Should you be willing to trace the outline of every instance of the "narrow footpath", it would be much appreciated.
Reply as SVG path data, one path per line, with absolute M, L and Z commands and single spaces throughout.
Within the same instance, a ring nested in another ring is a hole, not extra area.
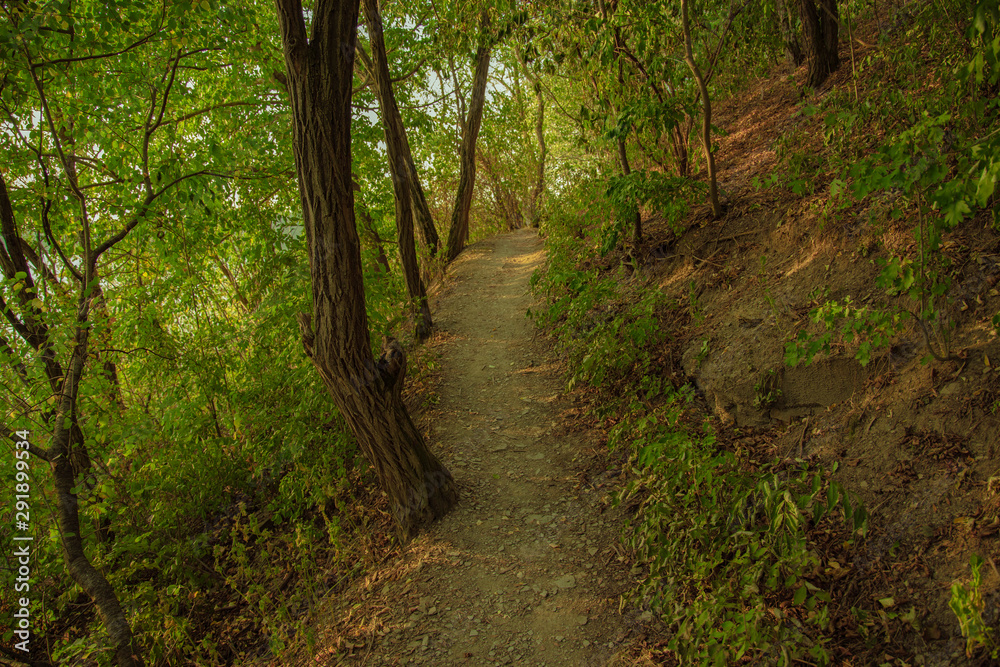
M 614 658 L 624 646 L 636 640 L 643 624 L 630 607 L 620 612 L 620 599 L 634 579 L 619 545 L 622 512 L 611 508 L 608 491 L 614 488 L 614 473 L 594 468 L 594 455 L 604 447 L 598 435 L 582 426 L 581 407 L 564 394 L 565 383 L 551 346 L 525 314 L 535 302 L 529 291 L 530 276 L 544 261 L 542 243 L 533 230 L 522 230 L 483 241 L 468 248 L 450 267 L 451 280 L 436 300 L 436 334 L 430 343 L 440 355 L 439 402 L 429 415 L 431 445 L 453 473 L 461 489 L 461 505 L 410 544 L 391 575 L 372 575 L 364 607 L 378 610 L 377 620 L 365 619 L 370 636 L 345 658 L 313 664 L 388 665 L 500 665 L 569 666 L 629 664 Z

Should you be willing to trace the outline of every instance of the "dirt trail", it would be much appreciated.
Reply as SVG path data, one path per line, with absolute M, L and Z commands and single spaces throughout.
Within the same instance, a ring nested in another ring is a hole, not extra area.
M 455 475 L 463 494 L 460 506 L 410 545 L 400 565 L 409 573 L 381 586 L 376 603 L 386 610 L 370 643 L 356 652 L 355 658 L 368 665 L 422 664 L 441 665 L 607 665 L 635 628 L 635 617 L 619 614 L 619 600 L 630 580 L 628 568 L 616 549 L 621 516 L 607 505 L 607 476 L 581 482 L 578 463 L 593 454 L 598 435 L 572 427 L 573 400 L 561 394 L 564 385 L 550 348 L 524 314 L 533 303 L 528 279 L 544 258 L 541 241 L 528 229 L 474 244 L 452 266 L 453 279 L 437 301 L 437 349 L 441 353 L 442 379 L 437 409 L 432 416 L 431 443 Z

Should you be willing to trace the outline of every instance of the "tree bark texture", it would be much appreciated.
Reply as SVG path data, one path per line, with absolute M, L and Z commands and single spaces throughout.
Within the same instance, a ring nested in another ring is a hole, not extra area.
M 439 249 L 440 241 L 413 159 L 405 128 L 400 118 L 399 125 L 403 134 L 402 152 L 406 159 L 409 173 L 413 213 L 417 232 L 421 242 L 428 250 L 428 254 L 432 257 L 436 256 Z M 362 56 L 366 70 L 370 73 L 370 78 L 374 85 L 376 94 L 382 107 L 381 92 L 375 77 L 375 63 L 368 58 L 364 50 L 360 49 L 357 53 Z M 394 104 L 398 116 L 398 105 Z M 390 80 L 390 93 L 391 91 L 391 77 Z M 382 41 L 384 47 L 384 37 Z M 383 47 L 383 57 L 385 52 Z
M 54 432 L 48 450 L 34 448 L 30 451 L 51 464 L 57 498 L 57 513 L 65 562 L 72 578 L 93 601 L 115 648 L 115 662 L 120 667 L 142 667 L 144 663 L 125 614 L 116 594 L 105 576 L 91 564 L 86 555 L 80 527 L 78 498 L 75 492 L 77 480 L 89 467 L 89 461 L 77 415 L 78 392 L 85 368 L 90 327 L 89 319 L 92 301 L 102 293 L 96 279 L 96 258 L 89 248 L 85 249 L 83 261 L 86 267 L 81 286 L 74 336 L 75 342 L 66 370 L 56 358 L 49 328 L 44 320 L 42 311 L 24 297 L 21 302 L 22 314 L 20 319 L 6 303 L 2 309 L 11 326 L 39 355 L 44 365 L 47 380 L 58 401 L 54 418 Z M 36 294 L 32 272 L 22 251 L 25 244 L 19 235 L 6 183 L 0 173 L 0 230 L 4 243 L 0 245 L 0 265 L 6 278 L 10 279 L 19 271 L 27 289 L 18 291 L 20 295 Z M 84 288 L 90 282 L 93 292 L 88 295 Z
M 836 0 L 799 0 L 800 15 L 803 27 L 808 68 L 807 86 L 815 88 L 822 84 L 831 74 L 839 68 L 838 42 L 839 34 L 839 14 Z
M 63 385 L 54 422 L 55 427 L 49 452 L 49 459 L 53 467 L 59 522 L 65 561 L 71 576 L 94 602 L 115 648 L 115 659 L 119 667 L 141 667 L 144 663 L 123 609 L 113 589 L 103 574 L 92 565 L 85 553 L 79 518 L 78 496 L 75 491 L 78 481 L 89 466 L 89 458 L 84 447 L 83 434 L 78 424 L 76 410 L 79 387 L 86 362 L 89 333 L 88 322 L 90 299 L 82 296 L 79 305 L 75 345 Z
M 383 33 L 382 21 L 378 6 L 378 0 L 362 0 L 362 6 L 371 44 L 372 72 L 381 109 L 390 171 L 395 198 L 397 238 L 404 278 L 414 312 L 414 336 L 417 341 L 424 341 L 430 334 L 433 326 L 426 289 L 421 276 L 415 248 L 413 225 L 414 215 L 411 153 L 405 129 L 392 88 Z
M 457 501 L 457 490 L 451 474 L 430 451 L 409 416 L 401 397 L 406 361 L 402 347 L 395 340 L 385 343 L 385 353 L 376 361 L 372 352 L 366 315 L 359 240 L 355 223 L 351 168 L 351 99 L 359 0 L 318 0 L 312 10 L 312 36 L 307 35 L 301 0 L 276 0 L 292 113 L 294 153 L 306 235 L 312 286 L 313 314 L 299 316 L 304 347 L 389 498 L 391 510 L 402 538 L 410 537 L 423 525 L 445 514 Z
M 706 83 L 694 59 L 691 35 L 687 9 L 687 0 L 681 0 L 681 11 L 685 45 L 685 60 L 699 87 L 703 103 L 703 117 L 702 138 L 709 181 L 710 198 L 714 219 L 721 218 L 721 208 L 718 197 L 716 173 L 713 153 L 711 149 L 711 102 Z
M 476 144 L 482 121 L 492 46 L 492 40 L 489 34 L 490 24 L 488 13 L 483 12 L 480 23 L 480 43 L 476 54 L 472 93 L 467 117 L 464 124 L 460 155 L 460 177 L 450 226 L 446 256 L 448 262 L 453 261 L 464 248 L 469 235 L 469 218 L 474 189 L 476 173 Z

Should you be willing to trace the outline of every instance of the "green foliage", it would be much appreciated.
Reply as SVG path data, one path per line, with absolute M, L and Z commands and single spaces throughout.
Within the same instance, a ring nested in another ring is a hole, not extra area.
M 645 290 L 634 303 L 622 310 L 612 309 L 608 304 L 632 298 L 628 288 L 623 286 L 623 269 L 618 269 L 617 273 L 598 277 L 597 271 L 583 272 L 550 273 L 544 285 L 538 288 L 551 296 L 561 293 L 544 312 L 534 314 L 540 324 L 551 324 L 558 339 L 558 349 L 568 357 L 573 369 L 569 382 L 570 388 L 580 382 L 600 384 L 611 378 L 621 378 L 633 372 L 645 374 L 650 364 L 646 349 L 661 337 L 656 310 L 665 303 L 658 290 Z
M 545 308 L 528 312 L 540 326 L 551 329 L 557 340 L 557 348 L 571 362 L 570 387 L 582 382 L 598 385 L 619 381 L 631 376 L 642 377 L 649 375 L 652 365 L 648 351 L 663 339 L 659 319 L 662 311 L 671 307 L 660 290 L 627 280 L 625 267 L 620 265 L 609 271 L 578 268 L 593 251 L 587 233 L 599 226 L 606 213 L 600 198 L 592 199 L 600 183 L 580 183 L 573 197 L 564 196 L 561 207 L 553 210 L 548 228 L 548 264 L 544 271 L 536 272 L 531 281 L 533 292 L 545 297 Z M 573 204 L 581 204 L 582 212 Z
M 786 349 L 789 364 L 810 358 L 820 350 L 829 351 L 831 321 L 844 317 L 857 323 L 845 325 L 848 339 L 858 334 L 876 347 L 884 345 L 906 315 L 912 315 L 924 334 L 931 358 L 948 359 L 950 322 L 942 305 L 950 287 L 952 266 L 942 250 L 946 236 L 979 208 L 992 207 L 996 225 L 996 207 L 991 205 L 1000 173 L 1000 138 L 983 123 L 997 107 L 997 96 L 983 93 L 1000 80 L 997 57 L 1000 52 L 995 3 L 977 2 L 962 52 L 954 40 L 930 35 L 952 20 L 950 12 L 967 11 L 967 7 L 948 7 L 948 3 L 922 5 L 910 30 L 913 36 L 924 32 L 928 43 L 937 50 L 934 56 L 949 64 L 942 68 L 940 85 L 929 93 L 924 87 L 925 75 L 913 72 L 917 58 L 927 56 L 912 40 L 879 58 L 867 57 L 860 68 L 879 68 L 881 81 L 897 77 L 902 85 L 880 87 L 857 104 L 847 90 L 834 91 L 817 105 L 804 105 L 801 114 L 806 117 L 822 114 L 825 141 L 840 175 L 830 184 L 831 204 L 842 210 L 861 200 L 869 201 L 869 210 L 883 212 L 883 202 L 889 202 L 887 214 L 898 220 L 911 211 L 915 214 L 915 256 L 895 256 L 877 259 L 882 270 L 878 282 L 890 296 L 905 295 L 918 304 L 915 308 L 895 307 L 882 314 L 832 303 L 812 314 L 827 323 L 827 333 L 813 338 L 802 332 Z M 785 152 L 790 180 L 794 182 L 804 170 L 794 153 Z M 862 341 L 858 359 L 869 359 L 871 348 Z M 868 218 L 873 227 L 880 228 L 884 221 L 877 216 Z M 815 177 L 819 168 L 809 168 Z
M 814 323 L 823 325 L 823 332 L 814 335 L 801 330 L 796 337 L 785 345 L 785 363 L 793 367 L 802 362 L 811 363 L 817 353 L 831 353 L 833 343 L 858 346 L 855 357 L 864 367 L 870 362 L 874 351 L 890 346 L 894 337 L 902 331 L 908 316 L 906 312 L 890 312 L 865 306 L 856 306 L 849 296 L 841 301 L 828 301 L 810 311 L 810 318 Z
M 642 206 L 661 213 L 676 233 L 680 234 L 683 230 L 682 221 L 689 209 L 688 202 L 693 195 L 708 190 L 705 184 L 685 178 L 673 177 L 654 171 L 634 171 L 627 175 L 614 175 L 607 180 L 606 196 L 615 214 L 603 229 L 600 250 L 602 257 L 616 248 L 622 235 L 628 231 L 635 215 Z
M 4 266 L 0 356 L 5 426 L 32 432 L 34 444 L 47 446 L 57 399 L 45 366 L 50 358 L 66 365 L 81 331 L 90 335 L 76 413 L 90 460 L 76 479 L 82 535 L 93 563 L 110 579 L 152 664 L 217 664 L 230 637 L 206 632 L 219 598 L 235 599 L 242 618 L 280 654 L 305 628 L 301 612 L 324 591 L 316 567 L 348 577 L 362 566 L 349 559 L 353 492 L 365 479 L 356 448 L 301 348 L 294 320 L 311 302 L 293 167 L 277 27 L 271 5 L 184 1 L 161 4 L 78 2 L 7 3 L 0 29 L 1 163 L 18 234 L 37 254 L 29 273 Z M 837 511 L 860 529 L 865 517 L 824 474 L 745 476 L 735 456 L 718 451 L 710 431 L 690 432 L 680 422 L 692 390 L 668 391 L 650 350 L 664 341 L 660 317 L 669 305 L 660 292 L 594 260 L 617 246 L 636 210 L 661 213 L 679 234 L 690 202 L 705 186 L 667 173 L 686 170 L 697 95 L 681 61 L 676 2 L 622 0 L 606 20 L 563 2 L 492 5 L 499 45 L 480 153 L 518 206 L 534 173 L 533 105 L 521 69 L 549 106 L 543 130 L 550 140 L 547 180 L 549 265 L 532 283 L 549 301 L 534 317 L 554 332 L 572 368 L 569 382 L 633 388 L 611 442 L 634 449 L 641 511 L 632 540 L 652 568 L 642 592 L 676 629 L 674 649 L 693 661 L 824 659 L 825 600 L 808 574 L 815 563 L 805 529 Z M 830 164 L 802 148 L 803 128 L 775 143 L 783 168 L 767 180 L 802 195 L 814 192 L 820 172 L 832 167 L 831 195 L 842 209 L 866 198 L 872 226 L 915 212 L 918 254 L 881 259 L 881 288 L 918 302 L 917 321 L 947 335 L 943 308 L 952 269 L 941 249 L 949 233 L 980 209 L 993 212 L 1000 171 L 1000 135 L 994 129 L 1000 79 L 1000 15 L 994 2 L 981 0 L 963 22 L 971 2 L 944 0 L 920 5 L 905 46 L 868 55 L 858 67 L 884 73 L 882 85 L 859 101 L 835 90 L 802 108 L 802 123 L 819 118 Z M 386 4 L 385 22 L 398 100 L 434 214 L 441 225 L 452 205 L 462 110 L 481 7 L 463 2 Z M 46 604 L 38 629 L 74 627 L 52 641 L 53 659 L 66 664 L 108 664 L 107 639 L 96 620 L 77 616 L 79 589 L 64 570 L 49 467 L 33 460 L 35 576 Z M 696 44 L 698 62 L 714 62 L 715 88 L 744 87 L 780 48 L 770 1 L 748 6 L 734 18 L 728 0 L 706 0 L 693 7 L 702 36 L 731 31 L 726 45 Z M 792 364 L 853 343 L 863 364 L 901 330 L 909 309 L 881 310 L 844 300 L 821 304 L 812 314 L 820 335 L 799 334 L 786 351 Z M 356 82 L 352 169 L 379 236 L 392 239 L 394 207 L 374 98 L 360 74 Z M 368 316 L 374 333 L 396 334 L 403 292 L 399 275 L 375 272 L 375 248 L 363 248 Z M 972 587 L 953 592 L 968 641 L 980 636 L 977 564 Z M 51 335 L 42 351 L 17 332 L 13 322 L 41 321 Z M 606 179 L 618 167 L 608 149 L 624 137 L 634 172 Z M 84 278 L 75 271 L 89 250 L 123 232 Z M 928 60 L 940 62 L 948 75 L 928 87 L 922 69 Z M 481 187 L 473 236 L 491 230 Z M 778 398 L 770 377 L 756 385 L 758 407 Z M 773 601 L 783 598 L 806 612 L 802 628 Z M 6 468 L 0 500 L 11 506 L 12 471 Z M 696 323 L 703 318 L 693 288 L 686 304 Z M 710 353 L 704 337 L 698 362 Z
M 966 656 L 971 659 L 980 646 L 987 651 L 995 661 L 1000 656 L 1000 643 L 993 628 L 986 625 L 982 615 L 984 605 L 981 592 L 981 569 L 984 563 L 982 558 L 975 554 L 969 559 L 973 577 L 968 585 L 956 581 L 951 588 L 951 598 L 949 605 L 958 619 L 962 634 L 966 641 Z
M 161 5 L 82 2 L 8 6 L 0 30 L 0 107 L 4 137 L 0 156 L 17 232 L 40 259 L 30 261 L 33 277 L 5 266 L 0 292 L 8 309 L 0 324 L 4 426 L 31 431 L 33 445 L 50 445 L 56 399 L 47 374 L 46 353 L 66 367 L 78 328 L 90 334 L 75 413 L 90 463 L 79 471 L 76 488 L 85 553 L 105 573 L 150 664 L 220 664 L 232 638 L 205 629 L 239 618 L 251 637 L 266 636 L 277 655 L 301 627 L 301 615 L 325 589 L 314 573 L 318 564 L 339 575 L 361 566 L 342 561 L 351 528 L 350 483 L 360 478 L 357 447 L 303 351 L 294 316 L 311 308 L 308 262 L 293 172 L 286 96 L 268 73 L 282 70 L 273 6 L 180 2 Z M 58 664 L 109 664 L 108 639 L 96 614 L 79 612 L 79 590 L 64 567 L 49 465 L 33 460 L 33 525 L 37 533 L 31 598 L 47 603 L 33 630 L 48 641 Z M 375 332 L 392 333 L 403 302 L 400 277 L 367 271 L 367 312 Z M 361 158 L 354 163 L 375 213 L 392 207 L 383 168 Z M 53 345 L 47 350 L 34 349 L 10 323 L 34 318 L 45 323 Z M 95 265 L 99 282 L 80 277 L 88 233 L 91 249 L 117 237 Z M 356 131 L 355 150 L 364 159 L 378 138 Z M 88 321 L 78 322 L 81 299 L 91 299 Z M 0 501 L 12 503 L 13 484 L 0 488 Z M 233 611 L 220 620 L 216 607 L 233 601 Z M 0 542 L 10 545 L 10 525 L 0 530 Z M 282 581 L 297 584 L 275 597 Z M 11 588 L 0 593 L 0 604 L 8 604 Z
M 821 165 L 820 157 L 811 149 L 798 147 L 806 136 L 804 130 L 797 130 L 783 135 L 776 140 L 774 146 L 777 161 L 781 164 L 781 169 L 775 171 L 766 183 L 772 187 L 780 185 L 786 187 L 798 196 L 805 196 L 814 192 L 817 173 Z M 811 116 L 808 105 L 802 115 Z
M 812 580 L 820 562 L 809 544 L 807 530 L 837 513 L 843 517 L 851 533 L 866 534 L 868 513 L 822 470 L 812 471 L 805 467 L 791 479 L 778 473 L 746 474 L 735 455 L 719 450 L 707 425 L 699 432 L 684 427 L 679 419 L 686 397 L 676 393 L 650 418 L 625 428 L 642 436 L 635 439 L 633 480 L 618 500 L 641 499 L 637 516 L 627 539 L 649 571 L 636 594 L 653 607 L 674 632 L 669 646 L 683 662 L 694 664 L 732 664 L 743 659 L 786 665 L 799 658 L 829 664 L 823 633 L 828 630 L 830 595 Z M 776 599 L 788 600 L 803 613 L 790 615 L 775 604 Z
M 831 530 L 834 516 L 843 517 L 852 540 L 867 533 L 867 512 L 822 470 L 802 469 L 791 477 L 775 469 L 748 473 L 738 456 L 719 449 L 710 428 L 692 429 L 683 418 L 695 395 L 692 387 L 671 388 L 654 371 L 642 346 L 656 342 L 661 334 L 656 326 L 657 289 L 633 294 L 620 274 L 576 268 L 585 259 L 589 240 L 581 237 L 576 217 L 556 214 L 550 228 L 548 269 L 532 278 L 534 289 L 548 297 L 547 308 L 533 314 L 539 323 L 550 328 L 569 358 L 571 382 L 587 382 L 621 398 L 608 400 L 599 412 L 616 415 L 618 422 L 609 432 L 609 447 L 629 451 L 635 478 L 616 500 L 639 508 L 626 538 L 648 570 L 635 594 L 640 602 L 651 605 L 671 629 L 670 647 L 683 662 L 693 664 L 731 664 L 743 660 L 791 665 L 797 659 L 828 665 L 829 597 L 816 575 L 820 560 L 809 541 L 809 531 L 821 523 Z M 764 402 L 777 398 L 776 386 L 762 384 L 759 388 Z M 628 390 L 620 392 L 622 378 L 633 380 Z M 707 355 L 709 340 L 705 338 L 699 358 Z
M 696 358 L 699 366 L 703 363 L 710 353 L 710 341 L 708 337 L 705 337 L 702 342 L 700 347 Z

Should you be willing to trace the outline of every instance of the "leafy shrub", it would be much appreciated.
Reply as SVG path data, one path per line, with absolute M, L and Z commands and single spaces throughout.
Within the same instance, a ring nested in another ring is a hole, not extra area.
M 679 423 L 680 406 L 691 398 L 676 393 L 653 433 L 646 436 L 634 451 L 635 477 L 618 499 L 641 498 L 637 516 L 627 539 L 649 571 L 636 594 L 653 607 L 675 632 L 669 646 L 685 663 L 725 665 L 749 658 L 787 664 L 798 658 L 828 664 L 822 633 L 828 629 L 830 596 L 813 581 L 819 561 L 809 544 L 807 530 L 833 514 L 842 514 L 851 532 L 867 533 L 867 512 L 822 470 L 802 469 L 798 476 L 787 478 L 778 473 L 746 474 L 733 454 L 718 449 L 709 427 L 691 433 Z M 791 599 L 792 614 L 775 601 Z
M 785 345 L 785 363 L 793 367 L 802 362 L 810 363 L 819 352 L 830 354 L 835 334 L 839 335 L 839 340 L 848 345 L 858 342 L 855 358 L 865 367 L 870 361 L 873 351 L 890 346 L 891 341 L 902 329 L 908 312 L 890 312 L 865 306 L 856 306 L 848 296 L 842 301 L 828 301 L 810 311 L 810 319 L 816 324 L 822 323 L 825 330 L 821 333 L 813 335 L 801 330 L 796 338 Z
M 1000 644 L 995 635 L 994 629 L 986 625 L 982 615 L 983 605 L 981 590 L 981 569 L 985 561 L 977 555 L 973 555 L 970 559 L 972 578 L 968 586 L 959 582 L 952 583 L 951 598 L 949 605 L 958 619 L 963 636 L 966 640 L 966 656 L 971 659 L 979 647 L 984 647 L 995 661 L 1000 655 Z
M 607 180 L 606 197 L 614 211 L 614 216 L 603 228 L 600 250 L 602 257 L 616 248 L 623 233 L 629 228 L 636 213 L 643 207 L 662 213 L 674 232 L 679 234 L 683 230 L 681 222 L 689 211 L 688 200 L 697 193 L 707 191 L 707 186 L 703 183 L 686 178 L 668 176 L 660 172 L 639 170 L 626 175 L 614 175 Z

